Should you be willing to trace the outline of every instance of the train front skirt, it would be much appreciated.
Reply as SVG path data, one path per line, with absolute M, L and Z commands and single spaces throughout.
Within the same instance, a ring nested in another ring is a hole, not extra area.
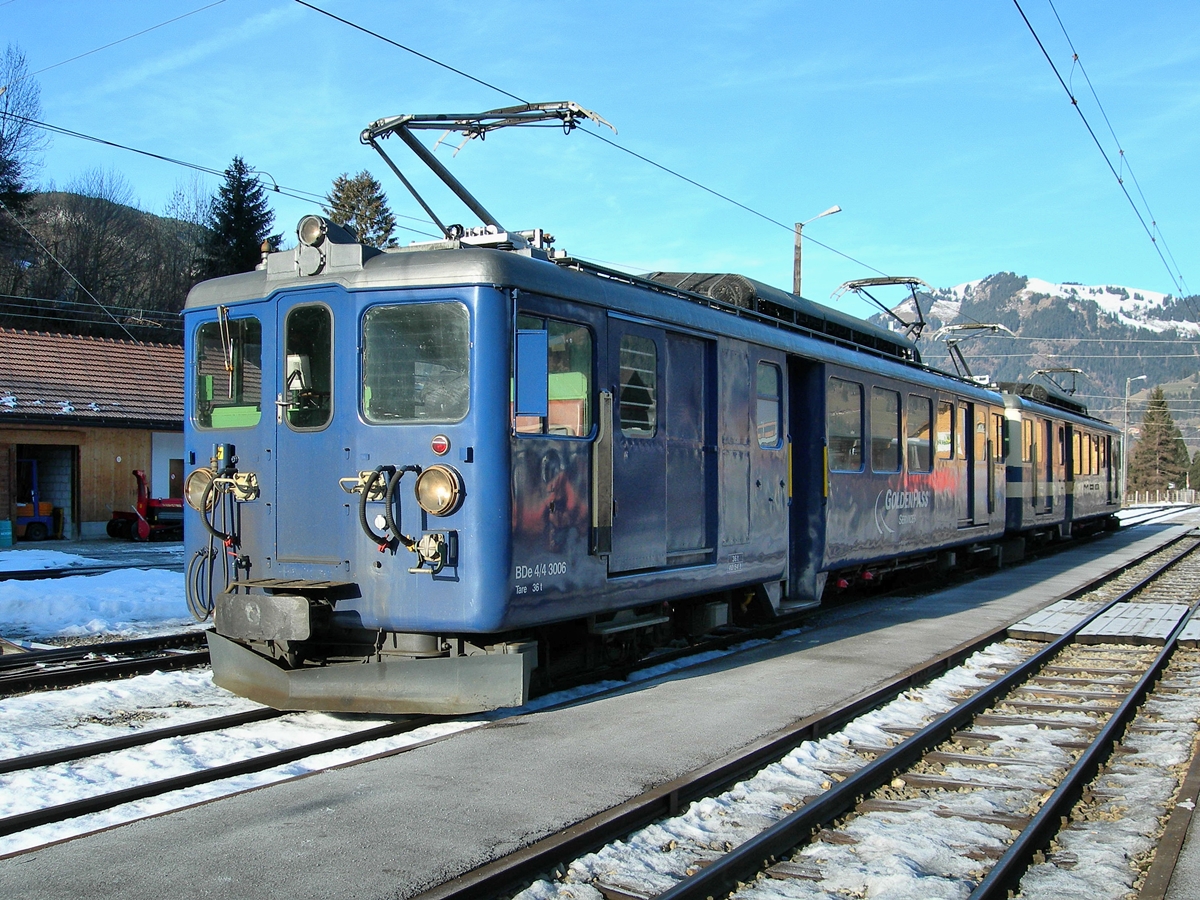
M 397 658 L 287 669 L 240 644 L 209 631 L 207 637 L 216 685 L 276 709 L 359 713 L 363 712 L 397 714 L 420 713 L 456 715 L 522 705 L 528 700 L 531 674 L 538 661 L 535 641 L 498 645 L 499 651 L 476 655 L 425 659 Z

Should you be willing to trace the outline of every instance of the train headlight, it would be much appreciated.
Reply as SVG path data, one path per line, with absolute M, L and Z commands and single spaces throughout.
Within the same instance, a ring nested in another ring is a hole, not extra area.
M 439 464 L 431 466 L 423 470 L 418 477 L 415 486 L 416 500 L 423 510 L 434 516 L 446 516 L 456 511 L 461 504 L 464 494 L 464 488 L 461 476 L 456 470 L 448 466 Z
M 328 226 L 326 220 L 319 216 L 313 215 L 306 215 L 300 221 L 297 228 L 298 239 L 302 244 L 313 247 L 319 246 L 324 240 L 328 232 Z
M 201 513 L 211 509 L 213 505 L 213 496 L 210 492 L 207 509 L 203 507 L 204 496 L 209 486 L 214 481 L 214 473 L 209 468 L 197 468 L 187 477 L 184 487 L 184 496 L 189 506 Z

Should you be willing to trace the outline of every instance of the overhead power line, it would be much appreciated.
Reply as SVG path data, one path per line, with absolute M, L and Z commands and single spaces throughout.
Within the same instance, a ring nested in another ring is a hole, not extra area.
M 1155 235 L 1147 224 L 1140 210 L 1128 190 L 1079 104 L 1021 6 L 1019 0 L 1013 0 L 1015 6 L 1062 87 L 1113 175 L 1143 228 L 1152 243 L 1180 297 L 1191 306 L 1191 302 L 1181 284 L 1181 279 L 1168 263 Z M 1191 311 L 1196 314 L 1194 306 Z
M 80 54 L 71 57 L 29 73 L 16 81 L 4 86 L 6 88 L 32 77 L 86 57 L 133 39 L 216 6 L 223 4 L 227 0 L 215 0 L 215 1 L 157 24 Z
M 138 148 L 30 118 L 9 113 L 9 117 L 50 132 L 100 144 L 217 177 L 223 177 L 226 173 L 222 170 Z M 272 179 L 270 183 L 264 182 L 261 177 L 263 173 L 255 171 L 258 181 L 266 190 L 306 202 L 326 203 L 329 199 L 324 195 L 301 189 L 278 184 Z M 437 237 L 429 232 L 398 224 L 396 228 L 424 236 Z M 426 219 L 395 213 L 397 217 L 423 223 Z
M 1073 65 L 1078 65 L 1093 98 L 1117 147 L 1123 168 L 1128 170 L 1131 179 L 1151 221 L 1151 225 L 1173 265 L 1184 290 L 1190 293 L 1185 280 L 1160 228 L 1137 179 L 1131 164 L 1094 87 L 1079 55 L 1052 0 L 1047 0 L 1066 40 L 1071 49 L 1073 57 Z
M 486 81 L 343 17 L 334 14 L 305 0 L 295 0 L 298 4 L 391 45 L 478 84 L 524 104 L 529 101 L 490 82 Z M 586 131 L 591 136 L 615 148 L 711 194 L 793 234 L 797 233 L 794 226 L 786 224 L 763 213 L 648 157 L 630 149 L 596 132 Z M 803 233 L 802 239 L 831 252 L 880 275 L 888 274 Z

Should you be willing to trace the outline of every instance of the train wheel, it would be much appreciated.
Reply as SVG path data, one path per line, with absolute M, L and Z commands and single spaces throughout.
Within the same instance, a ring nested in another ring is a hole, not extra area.
M 41 541 L 47 539 L 49 532 L 47 527 L 44 523 L 38 522 L 31 522 L 26 527 L 25 535 L 27 540 L 34 541 Z

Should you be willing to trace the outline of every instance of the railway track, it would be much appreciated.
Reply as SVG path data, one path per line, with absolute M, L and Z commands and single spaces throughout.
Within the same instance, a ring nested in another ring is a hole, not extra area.
M 1108 580 L 1076 591 L 1069 600 L 1090 604 L 1093 612 L 1047 643 L 1008 637 L 1003 630 L 968 644 L 849 706 L 803 723 L 739 755 L 657 789 L 422 895 L 422 900 L 503 896 L 536 898 L 602 896 L 609 900 L 857 896 L 871 879 L 885 880 L 897 861 L 878 855 L 889 829 L 913 844 L 922 832 L 937 836 L 937 863 L 919 872 L 933 897 L 938 879 L 955 883 L 956 896 L 1007 897 L 1028 870 L 1034 885 L 1077 868 L 1076 879 L 1100 870 L 1095 864 L 1080 865 L 1104 820 L 1146 820 L 1128 855 L 1144 863 L 1156 829 L 1182 776 L 1178 760 L 1149 775 L 1156 759 L 1174 759 L 1161 745 L 1174 739 L 1173 753 L 1187 760 L 1200 706 L 1200 651 L 1177 646 L 1182 624 L 1159 647 L 1079 643 L 1097 615 L 1186 596 L 1195 601 L 1200 568 L 1194 534 Z M 920 722 L 909 721 L 917 685 L 948 669 L 951 688 Z M 1148 800 L 1132 813 L 1123 797 L 1132 767 L 1158 784 L 1157 807 Z M 920 860 L 907 859 L 898 868 L 921 870 Z M 1084 887 L 1077 896 L 1101 896 Z
M 208 664 L 209 658 L 202 631 L 181 635 L 170 635 L 0 655 L 0 697 L 31 691 L 53 689 L 159 671 L 194 667 Z
M 183 572 L 185 567 L 182 563 L 161 563 L 156 562 L 142 565 L 131 565 L 127 563 L 83 566 L 76 566 L 16 571 L 0 571 L 0 581 L 13 580 L 29 581 L 44 579 L 58 579 L 77 575 L 88 576 L 105 574 L 109 572 L 127 570 L 131 568 L 151 568 L 179 572 Z
M 401 734 L 444 719 L 417 716 L 317 742 L 311 742 L 267 754 L 256 754 L 238 762 L 205 768 L 171 778 L 138 784 L 74 801 L 31 809 L 0 820 L 0 836 L 8 835 L 187 788 L 274 768 L 307 757 Z M 29 771 L 33 769 L 66 765 L 159 742 L 238 727 L 289 715 L 263 709 L 167 728 L 148 730 L 95 743 L 52 750 L 15 759 L 0 760 L 0 774 Z M 641 666 L 658 665 L 674 658 L 772 635 L 795 623 L 786 620 L 758 630 L 740 630 L 721 636 L 701 646 L 693 646 L 636 663 L 605 670 L 608 677 L 622 678 Z M 171 642 L 162 638 L 37 652 L 0 659 L 0 674 L 5 667 L 16 667 L 21 657 L 33 657 L 42 661 L 77 662 L 81 655 L 125 649 L 131 644 L 145 651 Z M 1158 553 L 1174 558 L 1197 544 L 1197 538 L 1190 538 Z M 1116 573 L 1116 580 L 1137 580 L 1138 564 Z M 1161 563 L 1140 563 L 1140 569 L 1160 567 Z M 403 752 L 422 742 L 384 753 Z M 1111 572 L 1096 577 L 1096 582 L 1113 577 Z M 916 679 L 928 677 L 923 672 Z

